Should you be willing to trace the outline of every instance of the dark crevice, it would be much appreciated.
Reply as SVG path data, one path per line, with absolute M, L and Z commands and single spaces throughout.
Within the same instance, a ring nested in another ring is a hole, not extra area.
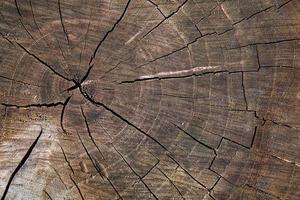
M 183 195 L 179 189 L 169 177 L 159 168 L 157 168 L 164 176 L 164 178 L 165 176 L 168 180 L 176 190 L 181 197 L 181 198 L 185 200 L 185 199 Z
M 103 108 L 108 111 L 121 120 L 131 127 L 135 129 L 139 132 L 141 133 L 156 143 L 166 151 L 168 151 L 166 147 L 163 145 L 156 139 L 141 129 L 139 128 L 135 125 L 129 121 L 121 115 L 115 111 L 111 109 L 111 108 L 100 102 L 95 101 L 94 99 L 90 97 L 87 93 L 83 91 L 82 87 L 79 87 L 80 91 L 85 98 L 94 105 L 97 106 L 99 106 Z
M 114 190 L 120 199 L 124 199 L 122 197 L 116 188 L 113 184 L 111 180 L 107 177 L 106 178 L 110 184 L 111 186 Z
M 222 177 L 220 175 L 219 178 L 217 180 L 209 190 L 211 192 L 218 183 Z
M 218 35 L 222 35 L 230 31 L 234 30 L 234 27 L 239 24 L 246 20 L 248 20 L 257 15 L 270 9 L 275 6 L 270 6 L 266 8 L 255 13 L 254 13 L 251 15 L 247 17 L 245 17 L 242 19 L 232 24 L 232 28 L 230 28 L 220 33 L 218 33 Z
M 277 122 L 273 120 L 268 119 L 264 119 L 265 121 L 269 121 L 279 126 L 283 126 L 288 128 L 292 128 L 297 129 L 287 124 L 281 123 L 282 122 Z
M 197 183 L 204 188 L 208 190 L 208 189 L 204 184 L 199 181 L 194 177 L 184 168 L 180 165 L 180 163 L 169 154 L 166 155 L 175 162 L 183 171 Z
M 17 11 L 20 17 L 19 20 L 22 26 L 29 36 L 34 40 L 33 36 L 31 34 L 28 30 L 23 23 L 22 19 L 23 17 L 20 11 L 17 0 L 14 0 L 15 5 L 17 9 Z
M 2 33 L 0 32 L 1 37 L 4 39 L 12 45 L 14 45 L 12 41 L 8 39 L 8 37 Z
M 26 85 L 30 86 L 39 87 L 39 88 L 43 86 L 31 84 L 23 81 L 17 80 L 15 80 L 15 79 L 0 75 L 0 78 L 6 79 L 10 81 L 16 82 L 17 83 Z
M 226 140 L 231 142 L 235 144 L 240 146 L 249 150 L 251 148 L 247 146 L 237 142 L 228 138 L 224 137 L 222 137 L 221 140 L 222 143 L 222 140 Z
M 52 200 L 52 198 L 49 193 L 45 190 L 42 191 L 46 194 L 46 195 L 48 198 L 48 199 Z
M 118 151 L 112 143 L 112 146 L 114 149 L 119 155 L 126 164 L 131 170 L 138 178 L 148 190 L 153 197 L 158 200 L 158 199 L 155 194 L 154 194 L 143 180 L 143 176 L 142 178 L 132 167 L 121 153 L 121 152 Z M 153 166 L 152 170 L 154 168 Z M 149 171 L 151 171 L 150 169 Z
M 195 23 L 198 24 L 205 19 L 209 18 L 212 14 L 213 11 L 218 7 L 225 1 L 227 0 L 224 0 L 222 1 L 221 2 L 216 4 L 216 6 L 214 6 L 210 11 L 209 9 L 208 15 L 204 16 L 199 20 L 197 20 L 199 21 Z
M 41 128 L 40 132 L 37 137 L 31 145 L 19 163 L 11 175 L 8 181 L 2 196 L 1 199 L 2 200 L 4 200 L 8 192 L 10 186 L 14 178 L 19 171 L 25 163 L 27 161 L 36 145 L 40 138 L 43 132 L 43 129 Z
M 19 19 L 21 25 L 29 36 L 30 36 L 31 39 L 34 40 L 34 38 L 30 32 L 28 30 L 23 23 L 21 19 Z
M 151 0 L 147 0 L 150 4 L 154 5 L 156 8 L 164 18 L 166 18 L 165 14 L 161 11 L 158 5 Z
M 70 174 L 70 178 L 73 183 L 77 189 L 80 196 L 82 200 L 86 200 L 85 199 L 78 185 L 72 177 Z
M 67 132 L 64 127 L 63 123 L 64 119 L 64 113 L 67 105 L 71 98 L 71 96 L 69 96 L 65 101 L 63 104 L 63 107 L 61 113 L 60 122 L 61 128 L 65 134 L 66 132 L 67 134 Z
M 20 109 L 18 108 L 23 108 L 38 107 L 38 108 L 45 107 L 54 107 L 64 105 L 64 103 L 62 102 L 55 102 L 57 103 L 52 103 L 46 104 L 48 103 L 42 104 L 36 104 L 20 105 L 12 104 L 2 103 L 0 104 L 6 107 L 14 107 Z
M 96 170 L 101 177 L 103 179 L 104 179 L 104 175 L 102 171 L 101 171 L 99 167 L 96 163 L 95 160 L 90 154 L 82 140 L 82 139 L 79 133 L 77 132 L 79 131 L 76 131 L 79 139 L 81 143 L 81 144 L 83 147 L 85 151 L 93 165 Z
M 17 0 L 14 0 L 15 5 L 17 9 L 17 11 L 20 17 L 23 17 L 20 11 Z
M 140 68 L 156 61 L 160 59 L 165 58 L 175 53 L 185 49 L 189 47 L 192 44 L 196 42 L 200 39 L 206 36 L 217 34 L 215 32 L 206 34 L 204 35 L 203 36 L 199 30 L 200 36 L 201 37 L 197 37 L 192 41 L 188 43 L 184 46 L 181 47 L 166 54 L 153 59 L 154 60 L 151 60 L 146 63 L 140 65 L 135 68 L 136 69 Z
M 251 143 L 250 148 L 252 148 L 254 143 L 257 131 L 257 126 L 255 126 L 254 131 L 253 137 Z
M 64 182 L 62 178 L 56 169 L 56 168 L 51 165 L 49 165 L 53 170 L 59 179 L 60 181 L 64 186 L 67 191 L 68 188 Z
M 246 93 L 244 79 L 244 72 L 241 72 L 242 79 L 241 83 L 242 81 L 242 87 L 243 95 L 245 103 L 246 110 L 248 110 L 248 104 L 246 96 Z
M 279 6 L 278 9 L 279 9 L 283 7 L 293 1 L 294 0 L 290 0 L 286 2 Z
M 70 44 L 69 37 L 64 25 L 63 20 L 62 14 L 61 11 L 61 5 L 60 0 L 58 0 L 58 6 L 60 19 L 63 31 L 66 37 L 68 44 L 69 46 Z
M 146 173 L 142 176 L 139 177 L 142 179 L 148 175 L 154 168 L 157 168 L 155 167 L 159 164 L 160 160 L 157 160 L 157 161 Z
M 111 28 L 110 30 L 106 32 L 106 33 L 102 39 L 98 44 L 93 53 L 93 54 L 90 59 L 89 63 L 89 67 L 86 74 L 84 76 L 81 80 L 80 83 L 83 83 L 86 79 L 88 76 L 94 65 L 94 60 L 98 51 L 100 47 L 109 35 L 110 33 L 114 31 L 115 27 L 118 25 L 125 15 L 125 14 L 128 9 L 129 5 L 131 1 L 132 0 L 128 0 L 128 1 L 121 15 Z
M 162 23 L 174 15 L 186 4 L 188 0 L 186 0 L 179 6 L 178 6 L 176 10 L 171 13 L 167 16 L 155 26 L 145 34 L 142 38 L 142 39 L 146 37 L 148 35 L 154 30 L 159 27 Z
M 222 177 L 220 175 L 219 177 L 212 187 L 210 188 L 209 189 L 209 196 L 214 200 L 215 200 L 215 199 L 212 194 L 214 188 L 218 183 Z
M 25 52 L 34 58 L 49 69 L 55 74 L 60 77 L 68 81 L 72 81 L 72 80 L 55 71 L 54 68 L 44 61 L 38 57 L 34 54 L 28 51 L 24 46 L 17 42 L 16 42 L 18 46 L 22 48 Z
M 172 123 L 174 126 L 187 135 L 195 141 L 205 147 L 213 151 L 215 156 L 216 154 L 217 156 L 216 150 L 208 145 L 200 141 L 189 133 L 177 125 Z
M 217 175 L 221 178 L 223 179 L 230 184 L 236 187 L 240 187 L 229 180 L 225 177 L 220 174 L 214 170 L 212 169 L 208 169 Z
M 98 151 L 101 155 L 104 160 L 104 156 L 102 152 L 99 148 L 94 139 L 92 135 L 88 124 L 87 119 L 82 107 L 80 106 L 82 116 L 83 116 L 85 122 L 86 128 L 88 132 L 88 134 L 92 142 L 97 149 Z
M 73 174 L 75 174 L 74 171 L 74 170 L 71 165 L 70 162 L 67 157 L 64 150 L 60 144 L 58 143 L 57 143 L 60 147 L 63 154 L 65 160 Z
M 239 49 L 254 45 L 264 45 L 275 44 L 285 42 L 295 41 L 299 41 L 300 39 L 300 38 L 292 38 L 290 39 L 284 39 L 273 41 L 267 42 L 263 42 L 251 43 L 241 46 L 229 48 L 225 48 L 228 50 Z
M 159 159 L 154 166 L 149 169 L 147 173 L 143 176 L 140 176 L 130 165 L 121 153 L 121 152 L 118 151 L 112 142 L 110 142 L 110 143 L 115 151 L 117 152 L 122 159 L 131 170 L 139 179 L 147 189 L 150 193 L 151 194 L 152 194 L 154 198 L 158 199 L 146 184 L 143 180 L 143 178 L 155 168 L 159 162 Z M 112 141 L 112 139 L 110 135 L 104 127 L 100 124 L 99 124 L 101 127 L 109 137 Z
M 33 9 L 34 11 L 33 7 L 32 2 L 33 1 L 29 0 L 30 8 L 31 8 L 31 12 L 35 26 L 36 26 L 41 36 L 43 36 L 43 34 L 41 32 L 40 28 L 37 23 L 34 12 Z M 43 40 L 45 40 L 44 37 Z

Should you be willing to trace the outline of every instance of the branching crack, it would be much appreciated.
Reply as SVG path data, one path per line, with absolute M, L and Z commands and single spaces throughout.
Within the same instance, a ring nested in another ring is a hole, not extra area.
M 168 180 L 176 190 L 181 197 L 181 198 L 185 200 L 184 196 L 183 195 L 178 188 L 170 178 L 159 168 L 158 169 Z
M 226 30 L 218 34 L 221 35 L 232 30 L 234 30 L 234 26 L 235 26 L 246 20 L 248 20 L 257 15 L 270 9 L 274 7 L 275 6 L 270 6 L 266 8 L 261 10 L 254 13 L 249 16 L 245 17 L 242 19 L 232 24 L 232 28 Z
M 165 14 L 161 11 L 158 5 L 151 0 L 147 0 L 150 4 L 154 5 L 156 8 L 160 13 L 160 14 L 166 18 Z
M 140 176 L 131 166 L 127 161 L 123 155 L 122 156 L 121 152 L 118 151 L 113 144 L 112 145 L 114 149 L 119 155 L 126 164 L 131 170 L 139 179 L 148 190 L 154 198 L 158 200 L 158 199 L 155 194 L 151 191 L 147 184 L 144 182 L 143 177 Z M 149 173 L 158 163 L 147 172 Z
M 169 154 L 166 155 L 175 162 L 182 170 L 196 182 L 201 186 L 206 189 L 208 190 L 208 189 L 204 184 L 199 181 L 194 177 L 183 167 L 182 167 L 180 163 Z
M 206 34 L 204 35 L 201 34 L 201 31 L 200 33 L 200 37 L 197 37 L 192 41 L 188 43 L 184 46 L 181 47 L 166 54 L 153 59 L 154 60 L 151 60 L 146 63 L 140 65 L 135 68 L 136 69 L 140 68 L 156 61 L 160 59 L 165 58 L 175 53 L 185 49 L 189 47 L 192 44 L 196 42 L 200 39 L 204 37 L 210 35 L 212 35 L 217 34 L 215 32 Z
M 86 74 L 84 76 L 81 80 L 80 83 L 83 83 L 86 79 L 88 76 L 94 65 L 94 60 L 99 49 L 103 42 L 104 42 L 111 32 L 113 32 L 116 26 L 118 25 L 125 15 L 126 11 L 127 12 L 129 5 L 131 1 L 132 0 L 128 0 L 128 1 L 121 15 L 111 28 L 110 30 L 106 32 L 106 33 L 102 39 L 98 44 L 93 53 L 93 54 L 90 59 L 89 63 L 89 67 Z
M 188 0 L 186 0 L 179 6 L 178 6 L 176 10 L 171 13 L 167 16 L 155 26 L 145 34 L 142 38 L 142 39 L 144 38 L 149 34 L 155 29 L 159 27 L 162 23 L 174 15 L 186 4 Z

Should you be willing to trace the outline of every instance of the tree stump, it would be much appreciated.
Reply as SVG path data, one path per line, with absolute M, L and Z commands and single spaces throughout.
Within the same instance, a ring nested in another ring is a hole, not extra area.
M 296 200 L 300 198 L 300 24 L 300 0 L 100 0 L 1 0 L 0 5 L 0 130 L 0 199 L 98 199 L 102 200 L 123 199 L 184 199 L 188 200 L 251 199 L 277 199 Z

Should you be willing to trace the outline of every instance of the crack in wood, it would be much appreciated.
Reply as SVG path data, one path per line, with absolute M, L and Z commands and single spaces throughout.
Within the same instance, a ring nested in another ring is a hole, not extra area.
M 42 126 L 40 132 L 34 141 L 30 146 L 25 154 L 13 172 L 10 177 L 4 190 L 3 195 L 2 194 L 1 200 L 3 200 L 5 199 L 11 185 L 14 179 L 17 174 L 21 169 L 26 162 L 30 156 L 32 152 L 39 140 L 43 132 Z

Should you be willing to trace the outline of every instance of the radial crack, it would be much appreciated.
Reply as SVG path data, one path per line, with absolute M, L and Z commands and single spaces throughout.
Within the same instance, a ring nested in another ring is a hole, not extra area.
M 127 161 L 123 155 L 122 156 L 121 152 L 118 151 L 113 144 L 112 145 L 114 149 L 119 155 L 126 164 L 131 170 L 139 179 L 148 190 L 152 195 L 154 198 L 158 200 L 157 196 L 151 191 L 147 184 L 143 181 L 143 177 L 140 176 L 131 166 Z M 156 165 L 155 166 L 151 168 L 148 172 L 149 173 Z
M 94 65 L 94 60 L 99 49 L 102 44 L 106 39 L 110 33 L 114 31 L 115 27 L 118 25 L 125 15 L 126 12 L 128 8 L 131 1 L 132 0 L 128 0 L 124 10 L 123 11 L 121 15 L 111 28 L 110 30 L 106 32 L 106 33 L 102 39 L 98 44 L 93 53 L 93 54 L 90 59 L 89 64 L 89 69 L 88 69 L 86 74 L 84 76 L 80 82 L 81 83 L 85 81 L 88 76 Z
M 87 119 L 82 107 L 80 106 L 82 116 L 83 116 L 85 122 L 86 128 L 88 132 L 90 138 L 92 142 L 97 149 L 100 154 L 101 154 L 102 158 L 104 158 L 104 156 L 102 152 L 99 148 L 94 139 L 92 135 L 88 124 Z
M 63 107 L 61 112 L 60 123 L 62 129 L 64 133 L 68 133 L 67 132 L 64 127 L 63 123 L 64 119 L 64 113 L 67 105 L 71 98 L 71 96 L 69 96 L 65 101 L 63 104 Z
M 186 4 L 188 0 L 186 0 L 179 6 L 178 6 L 176 10 L 171 13 L 167 16 L 155 26 L 145 34 L 142 38 L 142 39 L 144 38 L 149 34 L 155 29 L 158 27 L 165 21 L 171 17 L 175 14 Z
M 248 110 L 248 102 L 247 101 L 245 88 L 244 81 L 244 74 L 245 73 L 241 72 L 242 80 L 241 79 L 242 85 L 243 95 L 245 103 L 246 110 Z
M 70 174 L 70 178 L 73 183 L 77 189 L 79 194 L 80 194 L 81 199 L 84 200 L 85 199 L 78 185 L 72 177 Z
M 238 21 L 232 24 L 232 28 L 230 28 L 218 34 L 219 35 L 221 35 L 229 31 L 234 30 L 234 26 L 235 26 L 241 23 L 246 20 L 248 20 L 257 15 L 270 9 L 274 7 L 273 5 L 271 6 L 270 6 L 266 8 L 261 10 L 254 13 L 249 16 L 245 17 Z
M 254 45 L 264 45 L 275 44 L 285 42 L 295 41 L 299 41 L 300 39 L 300 38 L 293 38 L 289 39 L 283 39 L 274 41 L 266 42 L 261 42 L 251 43 L 244 45 L 236 47 L 229 48 L 225 48 L 228 50 L 239 49 Z
M 18 46 L 22 48 L 25 52 L 34 58 L 49 69 L 55 74 L 60 77 L 68 81 L 72 81 L 72 80 L 68 78 L 54 70 L 54 68 L 44 61 L 38 57 L 34 54 L 27 50 L 24 46 L 17 42 L 16 42 Z
M 215 149 L 204 143 L 200 141 L 189 133 L 177 125 L 172 123 L 175 127 L 187 135 L 195 141 L 200 144 L 213 151 L 216 157 L 217 154 Z
M 204 188 L 208 190 L 208 189 L 204 184 L 199 181 L 189 173 L 186 169 L 182 167 L 180 163 L 169 154 L 166 155 L 175 162 L 183 171 L 197 183 Z
M 151 0 L 147 0 L 150 4 L 154 5 L 156 8 L 160 13 L 160 14 L 166 18 L 165 14 L 161 11 L 158 5 Z
M 216 32 L 210 33 L 203 35 L 202 35 L 200 31 L 200 36 L 195 38 L 194 40 L 186 44 L 186 45 L 179 48 L 168 53 L 161 56 L 155 58 L 151 60 L 146 63 L 140 65 L 135 68 L 136 69 L 140 68 L 144 66 L 154 62 L 160 59 L 165 58 L 175 53 L 185 49 L 189 47 L 192 44 L 196 42 L 200 39 L 204 37 L 209 35 L 213 35 L 217 33 Z
M 19 171 L 28 159 L 36 145 L 40 138 L 43 132 L 43 129 L 41 128 L 40 132 L 37 137 L 34 141 L 29 148 L 26 153 L 21 160 L 11 175 L 9 179 L 5 189 L 1 198 L 1 200 L 4 200 L 8 192 L 10 186 L 14 178 Z
M 58 6 L 60 19 L 64 34 L 65 34 L 68 44 L 70 44 L 69 37 L 64 25 L 63 20 L 62 14 L 61 11 L 61 5 L 60 0 L 58 0 Z
M 52 200 L 52 198 L 49 193 L 45 190 L 43 190 L 43 191 L 50 200 Z
M 7 41 L 12 45 L 14 45 L 12 41 L 8 39 L 8 37 L 4 35 L 4 34 L 0 32 L 1 37 Z
M 278 9 L 282 8 L 283 7 L 293 1 L 294 0 L 288 0 L 288 1 L 279 6 Z
M 87 93 L 83 91 L 81 87 L 79 87 L 80 91 L 85 98 L 93 104 L 93 105 L 100 106 L 111 113 L 118 118 L 123 121 L 131 127 L 132 127 L 144 135 L 149 138 L 156 143 L 166 151 L 168 151 L 166 147 L 163 145 L 156 139 L 141 129 L 139 128 L 135 125 L 129 121 L 121 115 L 113 110 L 111 108 L 100 102 L 98 102 L 91 98 Z
M 99 167 L 96 163 L 94 158 L 91 156 L 82 140 L 81 136 L 79 135 L 78 131 L 76 131 L 79 139 L 81 143 L 81 144 L 83 147 L 85 151 L 93 165 L 97 172 L 98 172 L 102 179 L 104 179 L 104 175 L 102 171 L 101 171 Z
M 64 150 L 60 144 L 58 143 L 57 143 L 60 147 L 63 154 L 65 160 L 73 174 L 75 174 L 73 169 L 71 165 L 69 160 L 68 160 Z
M 159 168 L 158 169 L 168 180 L 176 190 L 182 198 L 182 199 L 186 200 L 185 199 L 183 195 L 178 188 L 168 176 Z

